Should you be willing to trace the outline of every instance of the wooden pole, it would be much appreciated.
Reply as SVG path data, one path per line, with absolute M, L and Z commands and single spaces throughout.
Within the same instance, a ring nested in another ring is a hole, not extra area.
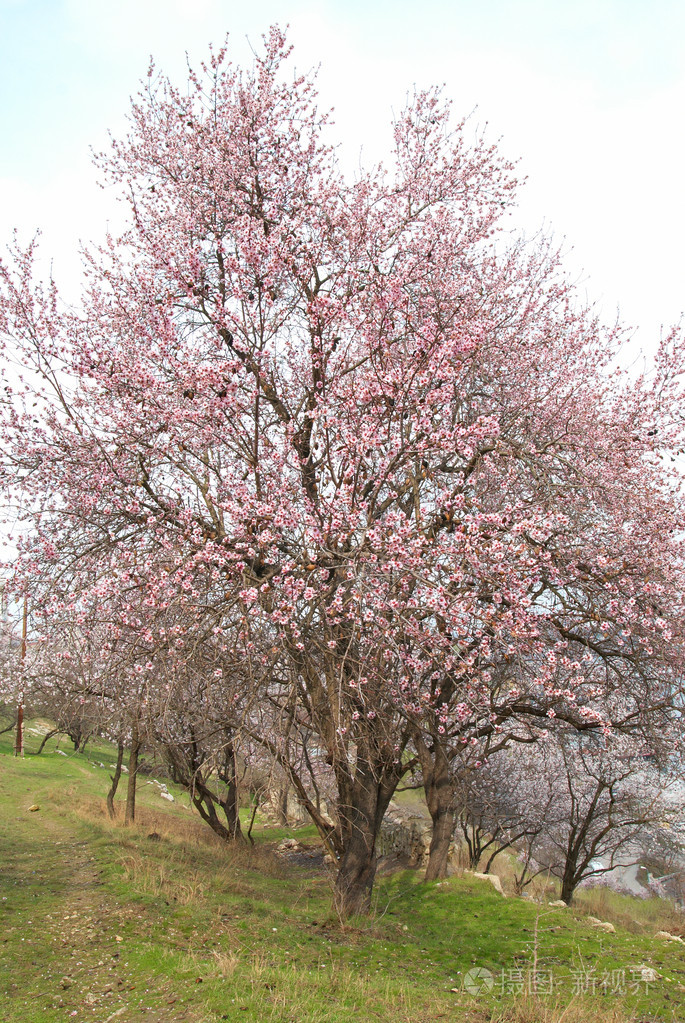
M 24 680 L 27 640 L 28 603 L 27 594 L 24 598 L 22 627 L 21 656 L 22 694 L 21 693 L 17 714 L 17 723 L 14 756 L 24 756 L 23 733 L 23 700 Z

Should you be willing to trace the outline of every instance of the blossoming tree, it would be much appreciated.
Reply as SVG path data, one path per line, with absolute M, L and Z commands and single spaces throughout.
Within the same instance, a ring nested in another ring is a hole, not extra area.
M 113 608 L 109 629 L 137 631 L 153 671 L 157 645 L 184 650 L 182 621 L 170 639 L 164 617 L 176 603 L 226 633 L 252 687 L 313 735 L 336 781 L 337 803 L 332 845 L 338 860 L 337 904 L 343 915 L 368 907 L 375 870 L 375 839 L 391 795 L 423 742 L 425 767 L 443 754 L 443 735 L 467 743 L 569 707 L 594 728 L 604 720 L 592 701 L 617 690 L 631 713 L 620 670 L 596 678 L 588 695 L 576 666 L 589 649 L 656 666 L 645 685 L 656 702 L 667 703 L 662 652 L 680 608 L 679 506 L 654 454 L 677 440 L 677 424 L 667 417 L 679 395 L 677 377 L 666 370 L 678 339 L 669 340 L 652 382 L 623 382 L 613 367 L 617 339 L 580 310 L 553 254 L 543 245 L 506 244 L 496 232 L 516 193 L 512 167 L 462 123 L 455 126 L 437 92 L 416 95 L 395 124 L 392 163 L 345 181 L 324 138 L 329 119 L 317 111 L 312 79 L 284 73 L 288 50 L 281 32 L 273 28 L 251 71 L 240 71 L 217 52 L 181 91 L 153 70 L 132 109 L 130 134 L 97 161 L 129 207 L 129 227 L 85 255 L 83 307 L 62 309 L 55 288 L 32 279 L 33 247 L 3 265 L 0 327 L 23 376 L 7 378 L 3 409 L 4 479 L 20 489 L 33 526 L 21 551 L 19 572 L 35 593 L 36 614 L 64 612 L 88 630 L 91 608 Z

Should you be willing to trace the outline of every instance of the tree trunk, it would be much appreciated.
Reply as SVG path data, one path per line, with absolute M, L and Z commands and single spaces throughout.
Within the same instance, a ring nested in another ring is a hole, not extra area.
M 449 775 L 449 765 L 441 750 L 438 750 L 433 763 L 433 769 L 427 777 L 424 772 L 424 782 L 427 804 L 432 820 L 432 832 L 429 856 L 424 879 L 429 882 L 447 877 L 448 859 L 455 826 L 455 812 L 453 791 Z
M 341 797 L 338 809 L 341 825 L 343 851 L 338 863 L 334 900 L 336 912 L 342 920 L 354 915 L 368 913 L 371 906 L 371 897 L 377 865 L 376 841 L 382 820 L 402 773 L 401 769 L 387 774 L 380 769 L 376 769 L 358 753 L 354 777 L 339 780 L 339 792 Z
M 447 877 L 449 852 L 453 837 L 455 824 L 455 814 L 452 806 L 431 814 L 433 827 L 429 852 L 429 857 L 424 877 L 424 881 L 433 881 Z
M 117 790 L 122 771 L 124 748 L 123 739 L 119 739 L 117 749 L 117 759 L 114 774 L 110 776 L 111 782 L 111 786 L 107 795 L 107 807 L 110 818 L 114 819 L 116 815 L 114 804 L 114 800 Z
M 20 702 L 18 706 L 17 714 L 14 755 L 17 756 L 23 756 L 24 752 L 23 741 L 23 706 Z
M 513 845 L 513 842 L 506 842 L 498 847 L 490 856 L 486 864 L 483 872 L 488 875 L 495 860 L 500 854 Z
M 192 793 L 192 800 L 201 817 L 209 826 L 224 842 L 233 842 L 234 836 L 222 822 L 216 812 L 214 801 L 212 797 L 203 786 L 197 786 Z
M 432 821 L 432 833 L 427 866 L 424 879 L 430 881 L 446 878 L 447 874 L 449 852 L 454 832 L 456 813 L 454 805 L 454 795 L 449 772 L 449 763 L 444 751 L 435 736 L 433 740 L 433 748 L 429 749 L 420 733 L 415 737 L 416 747 L 421 765 L 427 805 Z
M 235 752 L 231 746 L 226 762 L 226 773 L 224 778 L 227 788 L 225 799 L 220 800 L 225 814 L 229 832 L 232 839 L 243 838 L 240 829 L 240 822 L 237 773 L 235 766 Z
M 242 838 L 242 834 L 237 793 L 237 788 L 234 786 L 229 786 L 229 790 L 225 799 L 220 803 L 226 817 L 228 830 L 232 839 L 236 840 Z
M 567 859 L 562 877 L 561 898 L 567 905 L 571 904 L 574 893 L 577 886 L 576 875 L 576 859 Z
M 238 839 L 242 837 L 239 813 L 239 798 L 235 750 L 232 743 L 227 746 L 221 779 L 227 785 L 227 791 L 224 799 L 219 800 L 227 820 L 228 831 L 232 839 Z
M 49 731 L 45 734 L 41 742 L 37 751 L 37 755 L 41 754 L 48 740 L 56 734 L 61 734 L 59 729 L 57 728 Z
M 163 749 L 171 778 L 175 783 L 184 787 L 189 793 L 195 807 L 202 818 L 223 841 L 229 842 L 242 837 L 239 816 L 237 774 L 233 746 L 227 747 L 224 763 L 219 767 L 219 777 L 227 786 L 226 794 L 223 799 L 206 784 L 196 746 L 194 740 L 183 748 L 167 745 Z M 223 824 L 217 812 L 217 806 L 221 806 L 226 818 L 227 826 Z
M 132 727 L 132 735 L 131 746 L 128 765 L 128 779 L 125 818 L 125 824 L 128 825 L 133 823 L 135 819 L 136 782 L 138 766 L 138 761 L 141 744 L 138 733 L 137 722 Z
M 288 826 L 289 823 L 287 811 L 287 805 L 289 789 L 290 787 L 287 781 L 285 781 L 278 787 L 277 811 L 278 823 L 283 826 Z
M 345 846 L 345 850 L 339 863 L 335 886 L 335 909 L 342 920 L 354 915 L 368 913 L 371 906 L 371 896 L 376 873 L 377 859 L 375 848 L 376 835 L 373 827 L 367 820 L 360 818 L 355 828 Z

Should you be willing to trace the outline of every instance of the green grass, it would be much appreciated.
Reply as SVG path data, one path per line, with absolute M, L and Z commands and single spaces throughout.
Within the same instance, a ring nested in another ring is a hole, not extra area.
M 376 887 L 373 914 L 342 925 L 331 912 L 331 878 L 323 871 L 287 865 L 272 849 L 288 829 L 257 827 L 255 848 L 223 846 L 184 804 L 184 796 L 170 785 L 178 801 L 169 805 L 142 778 L 136 826 L 109 821 L 103 808 L 109 773 L 92 762 L 112 765 L 113 751 L 105 745 L 89 746 L 85 755 L 60 756 L 51 742 L 42 756 L 11 757 L 11 735 L 0 736 L 0 928 L 0 1019 L 5 1023 L 51 1023 L 55 1021 L 209 1023 L 224 1019 L 271 1023 L 339 1023 L 361 1020 L 425 1023 L 435 1020 L 523 1023 L 684 1019 L 685 959 L 683 946 L 654 942 L 653 935 L 673 914 L 667 905 L 588 893 L 574 910 L 559 910 L 513 898 L 502 899 L 488 884 L 466 876 L 427 886 L 411 871 L 382 878 Z M 621 994 L 602 990 L 602 977 L 631 984 L 631 971 L 645 965 L 658 971 L 658 981 Z M 490 993 L 471 995 L 463 987 L 464 975 L 474 966 L 490 970 L 495 983 Z M 534 961 L 541 981 L 552 973 L 558 985 L 555 994 L 526 995 Z M 596 992 L 574 997 L 581 969 L 594 970 Z M 588 913 L 615 921 L 617 934 L 598 933 L 585 921 Z M 298 829 L 298 840 L 315 843 L 313 829 Z

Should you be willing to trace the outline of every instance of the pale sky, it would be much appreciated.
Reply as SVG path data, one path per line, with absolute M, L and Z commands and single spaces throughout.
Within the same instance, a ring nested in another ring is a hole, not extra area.
M 99 239 L 112 212 L 111 195 L 98 190 L 88 148 L 103 146 L 108 128 L 121 133 L 129 101 L 152 53 L 161 69 L 182 81 L 187 49 L 195 64 L 230 32 L 230 53 L 239 64 L 252 60 L 247 40 L 255 47 L 271 22 L 288 25 L 296 65 L 301 71 L 320 64 L 321 107 L 334 108 L 343 165 L 383 155 L 393 111 L 401 110 L 408 89 L 444 83 L 458 117 L 475 109 L 474 122 L 484 124 L 507 156 L 520 159 L 519 174 L 527 177 L 516 220 L 530 234 L 544 223 L 569 250 L 566 264 L 581 281 L 582 291 L 611 321 L 619 308 L 622 320 L 638 329 L 638 344 L 650 351 L 662 326 L 677 322 L 685 309 L 685 211 L 683 159 L 685 152 L 685 4 L 680 0 L 431 0 L 421 2 L 357 0 L 239 4 L 232 0 L 119 0 L 107 5 L 93 0 L 0 0 L 0 246 L 17 226 L 24 241 L 43 228 L 43 253 L 70 290 L 78 278 L 78 240 Z

